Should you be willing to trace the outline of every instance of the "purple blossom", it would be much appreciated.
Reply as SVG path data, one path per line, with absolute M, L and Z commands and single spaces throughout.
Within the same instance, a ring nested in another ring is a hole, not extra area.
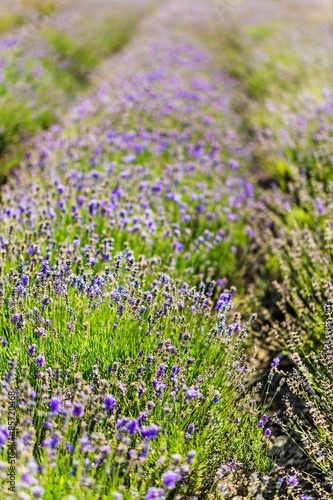
M 166 471 L 163 475 L 163 484 L 165 488 L 169 489 L 173 489 L 176 487 L 176 483 L 180 481 L 181 481 L 182 478 L 180 474 L 177 470 L 169 470 L 171 471 Z
M 4 427 L 4 426 L 0 428 L 0 446 L 4 446 L 4 445 L 10 437 L 9 431 L 8 431 L 7 427 Z
M 232 294 L 228 292 L 222 292 L 224 293 L 220 294 L 219 298 L 216 304 L 215 309 L 217 311 L 224 308 L 229 305 L 232 299 Z
M 274 368 L 278 367 L 280 363 L 280 359 L 278 358 L 274 358 L 271 364 L 271 367 Z
M 187 463 L 192 464 L 193 464 L 195 456 L 196 456 L 197 452 L 194 450 L 192 450 L 188 452 L 187 457 Z
M 318 210 L 319 215 L 324 215 L 325 213 L 325 208 L 323 203 L 321 199 L 320 198 L 316 198 L 315 202 Z
M 195 430 L 195 426 L 192 422 L 190 425 L 189 423 L 188 430 L 189 433 L 193 433 Z
M 111 394 L 108 395 L 107 394 L 104 400 L 104 404 L 107 410 L 109 411 L 113 410 L 116 404 L 116 400 L 114 396 Z
M 287 482 L 289 486 L 294 487 L 296 487 L 298 485 L 299 481 L 297 476 L 296 475 L 292 475 L 287 478 Z
M 21 281 L 23 286 L 27 287 L 29 284 L 29 276 L 27 275 L 23 275 Z
M 116 429 L 132 435 L 136 434 L 139 430 L 139 421 L 135 419 L 122 418 L 116 422 Z
M 146 427 L 147 426 L 143 426 L 141 429 L 141 434 L 144 439 L 149 439 L 147 440 L 153 439 L 157 436 L 160 431 L 160 427 L 155 424 L 151 424 L 153 425 Z
M 36 485 L 31 488 L 31 492 L 33 496 L 33 497 L 38 499 L 41 498 L 44 493 L 44 488 L 42 486 Z
M 36 344 L 32 344 L 31 346 L 28 346 L 27 351 L 29 356 L 31 356 L 35 355 L 36 351 Z
M 144 498 L 144 500 L 164 500 L 165 498 L 165 491 L 161 488 L 160 488 L 153 487 L 149 488 Z
M 133 435 L 137 433 L 139 429 L 139 424 L 137 420 L 135 419 L 133 419 L 128 422 L 127 427 L 128 430 L 130 435 Z
M 37 355 L 36 361 L 36 365 L 40 368 L 44 367 L 45 363 L 45 357 L 43 355 L 39 355 L 38 357 Z
M 235 170 L 239 169 L 239 164 L 236 160 L 232 159 L 230 159 L 228 163 L 229 163 L 229 166 L 230 170 Z
M 57 396 L 55 396 L 51 398 L 50 403 L 50 410 L 54 415 L 58 415 L 61 411 L 62 410 L 61 403 L 61 398 Z
M 84 412 L 84 407 L 82 404 L 74 402 L 73 405 L 72 412 L 72 416 L 75 417 L 80 418 L 83 416 Z

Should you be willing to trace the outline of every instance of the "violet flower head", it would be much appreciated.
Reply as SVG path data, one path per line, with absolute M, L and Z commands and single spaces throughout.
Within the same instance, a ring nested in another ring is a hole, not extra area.
M 36 344 L 32 344 L 30 347 L 29 345 L 27 349 L 28 355 L 33 356 L 35 354 L 36 350 Z
M 26 287 L 29 285 L 29 276 L 27 275 L 23 275 L 21 281 L 23 286 Z
M 296 487 L 298 485 L 299 481 L 297 476 L 295 475 L 291 475 L 293 476 L 289 476 L 287 480 L 288 485 L 292 487 Z
M 31 488 L 31 492 L 34 498 L 40 499 L 44 493 L 44 488 L 42 486 L 36 485 Z
M 144 500 L 164 500 L 165 498 L 165 491 L 161 488 L 160 488 L 153 487 L 149 488 L 144 498 Z
M 318 210 L 319 215 L 324 215 L 325 213 L 325 208 L 323 203 L 321 199 L 320 198 L 316 198 L 315 202 L 316 204 L 316 206 Z
M 176 470 L 172 470 L 170 471 L 166 471 L 163 475 L 163 483 L 166 489 L 173 489 L 176 487 L 176 483 L 180 481 L 181 480 L 181 476 L 179 472 Z
M 280 359 L 278 358 L 274 358 L 271 364 L 272 369 L 273 368 L 277 368 L 278 367 L 280 363 Z
M 84 407 L 82 404 L 74 402 L 73 405 L 72 412 L 72 416 L 74 417 L 81 418 L 83 415 L 84 411 Z
M 10 435 L 8 429 L 6 427 L 2 427 L 0 430 L 0 446 L 4 446 L 6 442 L 7 442 L 10 437 Z
M 36 361 L 36 365 L 40 368 L 44 367 L 45 363 L 45 357 L 43 355 L 39 355 L 38 357 L 37 355 Z
M 239 168 L 239 164 L 236 160 L 232 159 L 230 159 L 228 163 L 229 163 L 229 166 L 230 170 L 234 170 L 233 171 L 238 169 Z
M 221 293 L 215 307 L 216 312 L 217 311 L 224 308 L 229 305 L 232 299 L 232 294 L 228 292 L 225 292 Z
M 155 424 L 152 424 L 152 425 L 148 427 L 144 426 L 141 429 L 141 433 L 143 438 L 148 440 L 153 439 L 157 436 L 160 431 L 160 427 Z
M 116 404 L 116 400 L 114 396 L 111 394 L 105 396 L 104 402 L 105 408 L 109 411 L 113 410 Z
M 61 403 L 61 398 L 57 396 L 55 396 L 51 398 L 50 403 L 50 410 L 53 414 L 54 415 L 58 415 L 61 411 L 62 410 Z

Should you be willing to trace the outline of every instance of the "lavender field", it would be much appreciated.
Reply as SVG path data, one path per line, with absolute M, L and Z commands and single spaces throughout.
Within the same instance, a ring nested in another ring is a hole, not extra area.
M 203 0 L 1 0 L 0 13 L 0 499 L 91 500 L 282 500 L 333 499 L 333 59 L 333 0 Z

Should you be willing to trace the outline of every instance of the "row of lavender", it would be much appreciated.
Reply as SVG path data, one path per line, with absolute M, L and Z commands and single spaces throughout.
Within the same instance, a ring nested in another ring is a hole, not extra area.
M 79 9 L 76 0 L 59 0 L 45 3 L 36 1 L 28 2 L 28 6 L 21 5 L 22 14 L 18 14 L 16 29 L 1 34 L 1 25 L 12 19 L 13 13 L 5 11 L 1 16 L 0 33 L 0 154 L 5 157 L 0 166 L 0 180 L 4 179 L 11 168 L 19 163 L 28 139 L 39 131 L 47 128 L 61 116 L 75 96 L 87 89 L 92 70 L 102 59 L 108 57 L 126 44 L 132 36 L 140 19 L 151 4 L 148 0 L 130 8 L 127 4 L 119 5 L 116 0 L 110 3 L 103 0 L 96 1 L 93 6 L 98 14 L 92 16 L 90 2 L 80 2 Z
M 35 140 L 35 148 L 2 190 L 1 234 L 2 368 L 1 440 L 2 450 L 1 474 L 3 490 L 9 499 L 14 487 L 17 498 L 159 498 L 225 494 L 224 475 L 230 471 L 267 470 L 270 464 L 261 441 L 271 435 L 266 416 L 259 414 L 254 395 L 245 391 L 255 363 L 242 350 L 250 325 L 242 323 L 232 304 L 233 291 L 223 292 L 228 280 L 237 272 L 239 255 L 246 252 L 252 236 L 249 208 L 253 202 L 253 188 L 242 172 L 250 151 L 241 147 L 227 99 L 235 83 L 213 69 L 209 54 L 171 27 L 162 31 L 174 14 L 172 5 L 146 21 L 152 31 L 148 40 L 142 33 L 140 41 L 99 70 L 102 83 L 70 110 L 62 125 L 56 126 Z M 13 394 L 18 425 L 8 423 Z

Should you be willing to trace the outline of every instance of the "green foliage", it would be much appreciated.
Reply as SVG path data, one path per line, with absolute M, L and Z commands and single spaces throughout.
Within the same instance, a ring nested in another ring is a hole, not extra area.
M 13 13 L 11 14 L 7 14 L 3 16 L 0 17 L 0 35 L 1 35 L 17 27 L 21 26 L 25 22 L 25 18 L 24 15 L 20 14 Z
M 324 343 L 317 353 L 313 351 L 301 359 L 299 355 L 294 355 L 293 358 L 296 368 L 287 380 L 291 393 L 304 402 L 305 411 L 301 413 L 293 408 L 290 401 L 286 400 L 287 411 L 289 418 L 288 423 L 282 426 L 286 432 L 294 431 L 300 438 L 301 446 L 304 452 L 319 471 L 327 477 L 328 481 L 332 479 L 333 461 L 333 407 L 332 403 L 333 389 L 333 359 L 332 354 L 333 350 L 332 313 L 332 299 L 325 306 L 324 320 L 321 326 L 324 331 Z

